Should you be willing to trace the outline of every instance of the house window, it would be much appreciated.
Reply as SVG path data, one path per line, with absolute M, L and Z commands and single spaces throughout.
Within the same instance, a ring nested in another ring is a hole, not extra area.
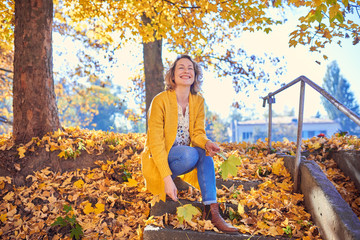
M 310 138 L 314 136 L 315 136 L 315 131 L 308 131 L 308 138 Z
M 242 137 L 243 140 L 247 140 L 251 138 L 252 138 L 252 132 L 243 132 Z
M 319 132 L 325 135 L 327 134 L 327 131 L 326 130 L 322 130 Z

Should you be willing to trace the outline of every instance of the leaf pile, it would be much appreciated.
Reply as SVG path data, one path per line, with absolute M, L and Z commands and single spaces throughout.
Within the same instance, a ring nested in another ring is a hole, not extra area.
M 146 190 L 141 172 L 140 156 L 145 140 L 145 134 L 119 134 L 108 132 L 83 130 L 76 128 L 69 128 L 47 135 L 41 139 L 34 139 L 29 143 L 22 146 L 17 146 L 19 157 L 42 148 L 52 151 L 58 151 L 60 159 L 75 158 L 84 151 L 96 155 L 115 153 L 106 163 L 98 161 L 96 168 L 78 170 L 61 174 L 44 169 L 27 177 L 28 185 L 23 187 L 14 187 L 12 180 L 8 177 L 0 177 L 0 239 L 26 238 L 35 239 L 70 239 L 71 232 L 84 239 L 141 239 L 144 227 L 149 223 L 161 226 L 168 225 L 200 231 L 210 230 L 219 231 L 208 221 L 201 220 L 199 214 L 193 209 L 183 209 L 183 215 L 179 216 L 168 214 L 158 217 L 149 216 L 151 196 Z M 238 157 L 242 162 L 236 162 L 237 174 L 229 179 L 248 181 L 260 180 L 262 182 L 257 188 L 245 191 L 242 186 L 218 189 L 219 202 L 236 207 L 226 209 L 233 224 L 243 233 L 293 237 L 307 239 L 320 239 L 318 228 L 311 222 L 311 216 L 304 210 L 303 195 L 292 193 L 292 181 L 284 166 L 283 161 L 267 150 L 266 142 L 259 141 L 255 144 L 245 143 L 228 143 L 220 145 L 225 155 Z M 330 139 L 316 138 L 304 143 L 304 149 L 314 149 L 326 152 L 327 147 L 334 149 L 359 149 L 360 144 L 352 138 L 334 137 Z M 340 174 L 334 164 L 323 162 L 326 172 L 336 180 L 341 180 L 338 184 L 339 191 L 348 194 L 354 194 L 348 188 L 350 180 Z M 200 191 L 190 189 L 179 193 L 179 198 L 184 199 L 201 201 Z M 277 150 L 290 153 L 296 148 L 289 140 L 273 144 Z M 10 135 L 1 135 L 0 140 L 0 150 L 6 150 L 14 147 Z M 220 169 L 223 159 L 219 156 L 214 156 L 217 178 L 221 177 L 222 169 Z M 59 219 L 59 217 L 80 225 L 81 229 L 74 230 Z M 359 204 L 356 197 L 353 204 Z M 60 224 L 54 224 L 58 219 Z
M 80 129 L 79 127 L 70 127 L 63 130 L 59 130 L 45 135 L 42 139 L 34 138 L 26 144 L 16 147 L 20 158 L 25 157 L 26 153 L 35 151 L 41 148 L 45 148 L 47 152 L 59 151 L 58 157 L 65 159 L 71 158 L 75 158 L 80 155 L 82 150 L 86 151 L 89 154 L 94 154 L 99 155 L 108 150 L 113 151 L 119 156 L 119 160 L 123 157 L 134 154 L 135 151 L 139 153 L 142 151 L 145 139 L 143 134 L 130 133 L 128 134 L 123 134 L 111 132 L 96 131 L 84 129 Z M 8 150 L 15 146 L 14 145 L 10 134 L 0 135 L 0 150 Z
M 60 174 L 45 169 L 28 176 L 29 186 L 15 188 L 9 177 L 0 177 L 1 200 L 0 207 L 0 233 L 1 239 L 24 238 L 31 236 L 31 239 L 70 239 L 70 229 L 62 231 L 52 224 L 61 216 L 65 205 L 73 207 L 72 213 L 84 231 L 84 239 L 140 239 L 144 225 L 149 213 L 149 204 L 151 197 L 149 193 L 145 191 L 140 166 L 140 153 L 143 148 L 144 135 L 134 134 L 119 134 L 71 129 L 64 132 L 58 132 L 39 140 L 34 140 L 35 146 L 49 147 L 54 146 L 65 149 L 60 143 L 64 143 L 68 149 L 77 146 L 79 142 L 84 142 L 87 151 L 100 153 L 106 147 L 113 148 L 118 154 L 118 158 L 106 163 L 98 162 L 98 168 L 79 170 Z M 6 147 L 12 144 L 7 142 Z M 87 143 L 94 141 L 93 145 Z M 33 143 L 29 146 L 34 147 Z

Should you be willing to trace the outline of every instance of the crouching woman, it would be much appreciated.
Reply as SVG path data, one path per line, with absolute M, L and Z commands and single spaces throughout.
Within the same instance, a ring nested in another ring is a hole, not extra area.
M 220 149 L 218 145 L 207 138 L 205 131 L 204 99 L 199 93 L 202 80 L 202 74 L 199 65 L 195 62 L 187 55 L 181 55 L 175 61 L 167 72 L 165 78 L 166 89 L 153 98 L 148 114 L 148 125 L 147 138 L 144 151 L 142 155 L 142 169 L 146 184 L 147 189 L 154 195 L 160 195 L 161 200 L 166 201 L 166 195 L 173 200 L 177 202 L 177 189 L 173 179 L 180 175 L 184 175 L 184 180 L 194 186 L 200 188 L 204 206 L 203 219 L 211 219 L 212 223 L 220 230 L 227 233 L 237 233 L 238 229 L 225 222 L 219 213 L 219 206 L 217 202 L 215 172 L 213 159 L 212 158 Z M 207 150 L 210 156 L 205 155 Z

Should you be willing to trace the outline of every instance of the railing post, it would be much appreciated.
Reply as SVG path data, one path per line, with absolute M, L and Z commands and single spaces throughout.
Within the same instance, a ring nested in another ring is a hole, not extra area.
M 305 87 L 305 82 L 301 80 L 300 95 L 299 109 L 298 122 L 297 138 L 296 153 L 295 169 L 294 176 L 294 190 L 295 192 L 299 192 L 300 188 L 300 183 L 299 168 L 301 161 L 301 154 L 302 134 L 303 119 L 304 107 Z
M 269 108 L 268 113 L 269 117 L 268 126 L 268 147 L 270 152 L 272 148 L 271 142 L 272 140 L 272 103 L 276 102 L 275 101 L 275 97 L 274 99 L 273 97 L 269 95 L 268 100 Z

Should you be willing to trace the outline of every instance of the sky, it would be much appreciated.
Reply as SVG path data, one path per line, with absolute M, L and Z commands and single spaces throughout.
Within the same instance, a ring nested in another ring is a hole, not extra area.
M 286 24 L 275 27 L 271 33 L 267 34 L 260 32 L 251 33 L 247 32 L 237 39 L 233 41 L 244 49 L 250 54 L 263 55 L 265 52 L 279 57 L 283 56 L 286 63 L 287 72 L 279 78 L 279 82 L 287 84 L 302 75 L 307 77 L 321 87 L 326 72 L 327 66 L 331 61 L 336 60 L 340 68 L 340 72 L 350 84 L 352 91 L 360 105 L 360 44 L 353 46 L 350 40 L 343 42 L 342 47 L 334 43 L 323 50 L 321 54 L 310 52 L 308 46 L 296 45 L 298 46 L 290 48 L 288 43 L 289 39 L 289 34 L 294 31 L 298 19 L 294 17 L 288 20 Z M 230 82 L 222 81 L 212 78 L 211 73 L 206 81 L 210 82 L 204 88 L 204 94 L 209 108 L 225 117 L 231 112 L 228 107 L 235 98 L 246 98 L 243 96 L 236 96 Z M 294 109 L 297 117 L 299 104 L 300 92 L 300 82 L 275 96 L 276 102 L 273 106 L 273 111 L 280 114 L 285 109 Z M 308 85 L 305 86 L 305 98 L 304 117 L 312 117 L 319 111 L 323 118 L 327 116 L 326 112 L 321 103 L 320 94 L 314 90 Z M 263 102 L 261 98 L 267 95 L 258 95 L 262 93 L 254 92 L 246 102 L 255 110 L 245 110 L 241 111 L 245 116 L 250 115 L 249 111 L 256 112 L 255 118 L 263 118 L 263 114 L 268 111 L 268 107 L 264 108 L 262 106 Z M 280 86 L 271 86 L 269 91 L 273 92 L 280 88 Z M 329 59 L 324 61 L 322 54 L 328 55 Z M 320 65 L 315 61 L 321 61 Z
M 262 56 L 266 53 L 279 57 L 283 57 L 283 61 L 286 61 L 286 71 L 278 80 L 282 83 L 286 84 L 302 75 L 306 76 L 321 87 L 326 70 L 326 67 L 331 61 L 336 60 L 339 66 L 341 74 L 347 79 L 358 102 L 360 105 L 360 44 L 353 46 L 350 40 L 344 40 L 341 47 L 335 43 L 328 46 L 320 53 L 310 53 L 308 46 L 299 45 L 290 48 L 288 43 L 289 39 L 289 34 L 294 31 L 297 24 L 297 19 L 301 13 L 292 12 L 289 16 L 288 20 L 285 24 L 274 27 L 272 32 L 268 34 L 262 32 L 244 33 L 238 38 L 232 40 L 231 44 L 244 49 L 247 53 Z M 231 104 L 235 101 L 240 99 L 246 103 L 246 108 L 241 109 L 240 112 L 243 116 L 255 119 L 263 119 L 268 109 L 262 107 L 263 102 L 261 98 L 269 94 L 253 90 L 247 98 L 243 93 L 236 94 L 233 88 L 231 79 L 220 79 L 216 77 L 216 73 L 208 72 L 204 72 L 203 95 L 210 111 L 217 113 L 223 118 L 227 118 L 232 111 Z M 128 43 L 125 48 L 117 50 L 118 57 L 116 66 L 110 70 L 114 76 L 114 83 L 122 86 L 125 88 L 131 84 L 129 78 L 141 68 L 141 64 L 143 60 L 142 51 L 142 45 L 138 43 Z M 282 113 L 285 109 L 290 110 L 294 108 L 297 117 L 300 93 L 300 82 L 290 88 L 275 96 L 276 102 L 273 106 L 274 113 Z M 312 117 L 319 111 L 322 117 L 327 117 L 326 112 L 322 106 L 320 99 L 320 94 L 307 85 L 305 89 L 305 100 L 304 117 Z M 59 51 L 67 53 L 54 57 L 54 64 L 58 66 L 66 62 L 68 63 L 76 60 L 75 52 L 68 47 L 72 44 L 70 38 L 65 39 L 63 43 L 56 43 L 57 36 L 54 36 L 55 45 Z M 163 51 L 163 58 L 175 59 L 176 54 L 167 52 L 165 48 Z M 281 86 L 276 86 L 268 85 L 270 92 L 276 91 Z M 128 107 L 137 107 L 130 99 Z M 322 56 L 323 54 L 327 55 L 329 59 L 325 61 Z M 320 65 L 315 61 L 321 61 Z

